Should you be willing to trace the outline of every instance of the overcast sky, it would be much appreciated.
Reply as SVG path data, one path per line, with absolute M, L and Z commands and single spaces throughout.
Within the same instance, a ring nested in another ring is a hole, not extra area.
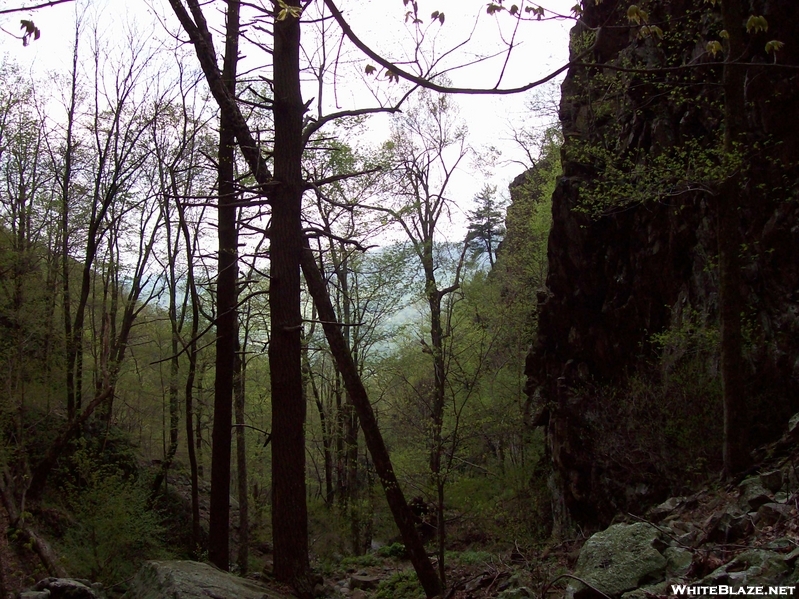
M 471 39 L 438 66 L 456 67 L 501 50 L 511 37 L 516 47 L 504 69 L 501 87 L 513 87 L 538 79 L 566 62 L 568 55 L 568 31 L 574 22 L 559 20 L 525 23 L 514 33 L 510 15 L 491 16 L 486 13 L 486 0 L 419 0 L 419 15 L 428 27 L 433 10 L 445 14 L 444 24 L 430 25 L 426 32 L 425 47 L 429 54 L 440 56 L 450 49 Z M 0 17 L 0 24 L 6 32 L 17 33 L 20 18 L 32 18 L 41 31 L 41 38 L 26 47 L 8 34 L 0 34 L 0 56 L 10 56 L 26 70 L 31 69 L 41 76 L 52 71 L 68 72 L 76 15 L 98 23 L 103 36 L 112 42 L 121 39 L 125 28 L 134 27 L 140 36 L 149 36 L 153 43 L 173 44 L 161 22 L 173 30 L 177 29 L 176 20 L 165 0 L 79 0 L 29 13 L 17 13 Z M 510 96 L 458 96 L 457 101 L 469 129 L 471 144 L 479 149 L 494 145 L 502 154 L 489 180 L 502 190 L 523 168 L 512 161 L 523 160 L 523 154 L 511 140 L 513 127 L 532 123 L 536 118 L 527 107 L 531 96 L 527 93 Z M 402 21 L 408 7 L 400 0 L 340 0 L 339 5 L 356 33 L 372 47 L 393 60 L 412 59 L 413 28 Z M 330 92 L 327 102 L 345 107 L 372 102 L 375 98 L 365 85 L 370 83 L 378 95 L 396 94 L 400 88 L 364 77 L 363 70 L 371 61 L 346 48 L 343 55 L 349 62 L 348 70 L 342 69 L 344 82 L 337 85 L 335 99 Z M 448 72 L 455 86 L 491 87 L 497 84 L 506 58 L 502 56 Z M 484 185 L 486 175 L 473 168 L 467 168 L 456 182 L 460 195 L 472 196 Z M 544 0 L 546 8 L 567 15 L 576 0 Z M 376 141 L 388 133 L 387 119 L 379 120 L 369 127 Z M 254 49 L 246 49 L 245 69 L 261 59 Z M 0 0 L 0 9 L 34 2 L 23 0 Z M 311 97 L 315 93 L 309 89 L 304 95 Z M 214 19 L 215 10 L 208 13 Z

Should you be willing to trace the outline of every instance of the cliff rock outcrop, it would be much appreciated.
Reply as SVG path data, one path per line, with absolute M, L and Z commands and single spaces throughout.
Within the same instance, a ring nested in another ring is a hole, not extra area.
M 556 527 L 574 522 L 591 527 L 606 525 L 618 510 L 658 500 L 680 491 L 663 471 L 664 463 L 680 452 L 681 434 L 709 446 L 697 468 L 710 472 L 721 458 L 717 341 L 718 307 L 717 247 L 715 209 L 719 181 L 735 168 L 744 171 L 740 220 L 746 375 L 753 445 L 780 436 L 789 417 L 799 406 L 799 118 L 799 4 L 791 0 L 744 0 L 744 13 L 766 18 L 768 29 L 749 27 L 746 62 L 747 142 L 733 166 L 719 160 L 724 118 L 724 98 L 721 86 L 723 51 L 714 56 L 707 41 L 724 40 L 718 7 L 685 0 L 670 2 L 599 2 L 584 0 L 582 17 L 572 34 L 572 57 L 591 49 L 569 72 L 562 87 L 563 173 L 553 196 L 553 225 L 549 240 L 546 291 L 539 294 L 539 336 L 526 365 L 535 424 L 546 427 L 548 448 L 554 467 L 552 482 Z M 649 445 L 629 441 L 650 426 Z M 777 54 L 765 50 L 770 39 L 786 42 Z M 644 429 L 630 431 L 624 414 Z

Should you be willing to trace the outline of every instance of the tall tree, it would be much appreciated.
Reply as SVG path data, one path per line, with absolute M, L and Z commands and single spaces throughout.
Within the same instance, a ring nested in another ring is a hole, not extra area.
M 731 477 L 747 468 L 751 462 L 744 379 L 743 340 L 741 319 L 744 303 L 741 290 L 740 227 L 740 212 L 744 206 L 745 187 L 740 169 L 736 169 L 721 185 L 716 198 L 719 271 L 719 298 L 721 333 L 721 373 L 724 413 L 724 439 L 723 454 L 725 476 Z M 740 61 L 746 51 L 744 6 L 741 0 L 721 0 L 722 23 L 727 34 L 727 45 L 722 82 L 724 94 L 724 152 L 732 159 L 745 141 L 746 125 L 746 106 L 745 93 L 747 69 Z
M 218 263 L 216 287 L 216 329 L 217 333 L 214 396 L 214 421 L 212 435 L 211 489 L 209 535 L 209 560 L 220 569 L 227 571 L 230 563 L 229 540 L 231 454 L 233 397 L 236 366 L 235 358 L 238 345 L 237 291 L 238 279 L 238 242 L 235 167 L 235 135 L 229 114 L 222 110 L 220 117 L 218 164 Z M 227 0 L 225 40 L 221 82 L 228 94 L 235 98 L 240 20 L 240 0 Z
M 153 220 L 148 201 L 140 197 L 139 170 L 152 157 L 146 143 L 148 129 L 158 116 L 160 105 L 150 89 L 146 94 L 140 85 L 149 74 L 150 61 L 143 41 L 130 38 L 126 42 L 126 60 L 114 65 L 113 85 L 102 86 L 100 77 L 108 67 L 108 53 L 96 43 L 92 55 L 95 78 L 91 96 L 92 105 L 87 111 L 81 174 L 80 196 L 73 175 L 78 171 L 74 161 L 78 155 L 75 129 L 80 97 L 75 77 L 76 53 L 73 57 L 72 87 L 67 106 L 66 158 L 63 163 L 56 147 L 50 145 L 48 154 L 58 175 L 61 195 L 62 215 L 72 220 L 77 214 L 83 219 L 82 232 L 83 248 L 77 290 L 72 287 L 71 243 L 62 244 L 63 286 L 63 303 L 66 338 L 66 403 L 69 423 L 55 439 L 34 469 L 30 481 L 30 495 L 34 498 L 40 496 L 47 478 L 66 444 L 98 407 L 112 400 L 133 325 L 142 308 L 140 302 L 147 280 L 148 265 L 161 223 L 157 217 Z M 129 225 L 144 232 L 134 250 L 129 283 L 121 300 L 119 323 L 115 323 L 115 336 L 103 341 L 108 359 L 97 372 L 103 375 L 99 378 L 109 384 L 100 390 L 96 385 L 91 401 L 84 405 L 83 399 L 85 370 L 83 361 L 88 347 L 86 337 L 91 321 L 89 310 L 91 296 L 95 289 L 98 262 L 104 247 L 108 247 L 110 231 L 121 228 L 122 218 L 130 218 Z M 68 241 L 74 230 L 62 224 L 61 232 Z
M 275 124 L 274 146 L 266 153 L 274 159 L 275 175 L 270 172 L 260 148 L 237 106 L 236 98 L 225 89 L 202 8 L 196 0 L 186 0 L 188 11 L 181 0 L 169 1 L 195 48 L 211 91 L 221 110 L 232 115 L 239 148 L 272 208 L 271 237 L 271 302 L 272 336 L 270 348 L 275 435 L 285 436 L 283 442 L 273 437 L 275 500 L 275 552 L 281 556 L 275 563 L 275 573 L 281 578 L 299 580 L 307 558 L 300 558 L 294 550 L 307 543 L 280 529 L 294 523 L 304 504 L 304 472 L 302 422 L 305 404 L 301 401 L 302 383 L 299 298 L 299 278 L 294 276 L 301 257 L 304 273 L 322 319 L 336 317 L 313 256 L 295 250 L 302 247 L 301 224 L 301 198 L 304 185 L 301 170 L 302 147 L 311 136 L 326 124 L 338 118 L 396 109 L 380 107 L 337 112 L 311 121 L 303 132 L 302 126 L 303 104 L 299 86 L 299 20 L 303 7 L 297 2 L 278 2 L 270 12 L 252 4 L 254 10 L 273 14 L 273 47 L 260 41 L 258 45 L 272 53 L 274 99 L 270 102 Z M 440 593 L 441 582 L 433 570 L 413 527 L 413 519 L 397 483 L 363 386 L 341 330 L 334 320 L 323 327 L 359 416 L 366 440 L 391 507 L 425 591 L 431 596 Z M 358 40 L 332 0 L 325 0 L 324 4 L 349 39 L 387 70 L 392 78 L 400 76 L 415 83 L 443 91 L 459 91 L 430 81 L 431 69 L 426 69 L 417 77 L 377 55 Z M 300 509 L 292 509 L 285 520 L 277 517 L 289 508 L 279 493 L 298 498 Z M 511 90 L 475 90 L 479 93 L 510 93 L 530 89 L 531 85 Z M 297 465 L 292 474 L 287 468 L 295 461 L 283 462 L 277 458 L 291 452 Z M 296 534 L 304 536 L 305 526 L 300 525 Z M 550 80 L 565 67 L 544 78 Z M 418 5 L 413 1 L 413 10 L 418 13 Z M 315 285 L 318 277 L 322 289 Z
M 467 247 L 465 243 L 455 266 L 455 272 L 449 285 L 442 287 L 440 279 L 441 253 L 447 251 L 437 242 L 441 234 L 442 217 L 448 212 L 451 201 L 448 195 L 450 183 L 459 165 L 469 152 L 466 142 L 466 128 L 458 119 L 457 111 L 450 97 L 434 94 L 425 90 L 421 94 L 419 102 L 396 119 L 391 141 L 398 206 L 373 208 L 387 213 L 405 232 L 424 274 L 424 296 L 427 304 L 429 323 L 429 344 L 423 339 L 424 351 L 431 356 L 433 385 L 427 402 L 431 424 L 429 459 L 431 478 L 436 491 L 439 576 L 443 582 L 445 578 L 444 558 L 446 535 L 444 515 L 444 491 L 446 474 L 442 468 L 445 441 L 443 437 L 444 413 L 447 397 L 448 357 L 445 347 L 445 339 L 450 333 L 442 302 L 460 287 L 461 272 Z
M 496 198 L 497 187 L 486 184 L 475 197 L 476 208 L 468 213 L 469 225 L 468 224 L 467 243 L 474 256 L 487 255 L 490 267 L 493 268 L 496 258 L 496 250 L 505 233 L 504 216 L 500 209 L 501 205 Z

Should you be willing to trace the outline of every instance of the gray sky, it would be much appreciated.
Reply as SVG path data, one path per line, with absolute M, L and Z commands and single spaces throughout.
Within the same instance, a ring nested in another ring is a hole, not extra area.
M 513 21 L 507 14 L 486 15 L 486 0 L 419 0 L 419 15 L 426 27 L 424 46 L 428 56 L 438 57 L 458 44 L 465 44 L 438 66 L 456 67 L 502 50 L 508 40 L 513 39 L 515 48 L 505 66 L 505 55 L 450 71 L 449 75 L 456 86 L 493 87 L 505 67 L 501 87 L 517 86 L 540 78 L 566 62 L 568 55 L 568 31 L 573 23 L 568 20 L 523 23 L 514 34 Z M 17 33 L 20 18 L 32 18 L 43 34 L 40 39 L 23 48 L 21 42 L 5 34 L 0 34 L 0 55 L 12 56 L 24 70 L 30 69 L 40 75 L 50 72 L 68 73 L 76 15 L 81 15 L 85 23 L 97 22 L 100 34 L 112 45 L 123 40 L 125 28 L 135 28 L 138 36 L 148 36 L 153 44 L 173 44 L 159 20 L 175 31 L 178 24 L 165 0 L 78 0 L 28 14 L 17 13 L 0 17 L 0 24 L 6 31 Z M 481 172 L 473 166 L 463 170 L 453 185 L 459 195 L 471 198 L 488 179 L 502 190 L 523 169 L 516 161 L 525 159 L 512 140 L 512 127 L 544 122 L 542 118 L 531 114 L 527 106 L 531 93 L 508 96 L 458 96 L 457 102 L 469 129 L 471 145 L 479 149 L 492 145 L 502 153 L 490 172 Z M 372 47 L 387 57 L 399 61 L 412 59 L 414 29 L 402 21 L 408 8 L 401 0 L 340 0 L 339 5 L 356 33 Z M 375 98 L 396 95 L 401 87 L 365 76 L 363 70 L 370 61 L 345 44 L 341 54 L 347 64 L 339 69 L 335 92 L 326 92 L 325 104 L 331 109 L 375 103 Z M 388 118 L 378 119 L 369 124 L 370 137 L 377 143 L 388 136 Z M 567 15 L 576 0 L 544 0 L 545 7 Z M 245 67 L 260 60 L 257 50 L 245 48 Z M 430 25 L 432 11 L 444 12 L 445 23 Z M 24 0 L 0 0 L 0 8 L 20 5 Z M 220 13 L 211 7 L 208 12 L 211 19 Z M 306 97 L 315 96 L 315 88 L 305 90 Z M 522 10 L 530 4 L 518 2 Z M 305 32 L 305 39 L 314 34 Z

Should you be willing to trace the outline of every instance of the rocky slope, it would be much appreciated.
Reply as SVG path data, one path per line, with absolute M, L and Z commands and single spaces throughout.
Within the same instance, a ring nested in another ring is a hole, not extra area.
M 664 499 L 679 490 L 680 476 L 695 467 L 706 474 L 719 464 L 721 412 L 717 379 L 717 281 L 714 194 L 721 166 L 712 166 L 718 157 L 723 111 L 720 59 L 707 51 L 707 41 L 721 39 L 719 13 L 707 3 L 687 2 L 584 2 L 582 20 L 572 33 L 573 57 L 591 46 L 586 60 L 617 66 L 572 66 L 564 83 L 560 117 L 564 133 L 563 173 L 553 197 L 553 224 L 548 247 L 549 271 L 545 293 L 539 293 L 539 337 L 528 359 L 527 371 L 535 424 L 545 427 L 554 470 L 552 481 L 557 533 L 565 534 L 573 523 L 591 527 L 606 525 L 615 513 Z M 747 14 L 764 15 L 770 28 L 749 33 L 747 84 L 748 146 L 740 151 L 746 174 L 741 219 L 747 379 L 753 444 L 775 438 L 799 406 L 799 195 L 799 120 L 786 116 L 799 113 L 799 70 L 769 65 L 775 58 L 763 50 L 768 39 L 787 41 L 776 59 L 779 64 L 799 65 L 799 4 L 790 0 L 746 1 Z
M 798 468 L 799 413 L 791 421 L 785 437 L 769 448 L 770 456 L 759 465 L 761 471 L 728 488 L 714 491 L 706 489 L 686 497 L 674 497 L 651 509 L 645 517 L 632 517 L 628 522 L 615 524 L 589 538 L 581 549 L 567 597 L 593 597 L 601 593 L 628 599 L 685 594 L 674 590 L 686 587 L 716 587 L 716 594 L 737 594 L 750 587 L 783 587 L 785 595 L 795 594 L 799 580 L 799 487 Z M 720 592 L 721 586 L 732 590 Z

